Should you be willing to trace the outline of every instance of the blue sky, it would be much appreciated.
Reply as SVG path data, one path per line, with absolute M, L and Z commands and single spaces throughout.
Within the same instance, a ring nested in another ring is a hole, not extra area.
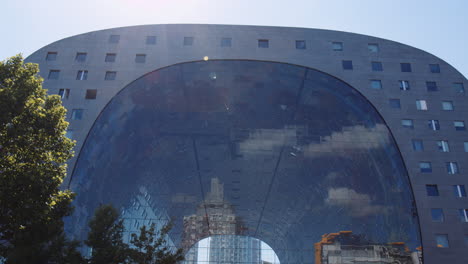
M 2 0 L 0 22 L 0 61 L 19 52 L 27 56 L 36 50 L 54 41 L 77 34 L 101 29 L 131 25 L 150 24 L 185 23 L 262 25 L 300 27 L 330 29 L 365 34 L 384 38 L 404 43 L 427 51 L 443 59 L 456 68 L 467 77 L 468 73 L 468 0 L 330 0 L 326 1 L 312 0 L 197 0 L 83 0 L 77 1 L 55 0 Z

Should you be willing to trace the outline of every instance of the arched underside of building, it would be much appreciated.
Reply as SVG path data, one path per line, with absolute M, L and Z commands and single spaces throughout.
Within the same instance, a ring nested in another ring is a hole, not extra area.
M 332 76 L 310 68 L 275 62 L 239 60 L 210 60 L 177 64 L 151 72 L 129 84 L 110 101 L 94 123 L 81 150 L 71 181 L 72 189 L 79 193 L 70 232 L 82 238 L 86 235 L 86 222 L 100 203 L 111 203 L 121 209 L 127 230 L 135 232 L 143 225 L 154 222 L 162 225 L 172 219 L 174 227 L 170 235 L 170 242 L 187 250 L 204 237 L 237 235 L 258 238 L 272 247 L 281 263 L 320 263 L 319 259 L 336 255 L 358 261 L 361 257 L 376 260 L 402 259 L 412 261 L 412 252 L 421 245 L 417 215 L 408 176 L 401 155 L 387 126 L 374 107 L 358 92 L 348 84 Z M 211 245 L 211 249 L 238 247 L 240 242 L 229 244 L 229 240 L 223 244 Z M 186 258 L 193 263 L 203 263 L 195 253 Z M 239 256 L 224 261 L 246 263 L 246 259 Z M 323 239 L 323 235 L 341 232 L 332 239 Z M 204 260 L 221 263 L 219 255 Z M 392 258 L 384 256 L 390 250 L 397 252 Z M 335 253 L 348 250 L 347 254 Z

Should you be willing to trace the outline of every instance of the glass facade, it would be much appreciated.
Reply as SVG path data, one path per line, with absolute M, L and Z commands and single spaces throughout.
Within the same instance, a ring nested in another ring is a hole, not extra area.
M 127 232 L 126 239 L 143 225 L 155 223 L 160 227 L 172 219 L 174 226 L 168 239 L 171 245 L 184 248 L 187 253 L 187 263 L 214 263 L 209 259 L 221 260 L 227 251 L 231 257 L 225 263 L 269 263 L 262 257 L 264 244 L 275 253 L 267 252 L 279 263 L 330 263 L 339 257 L 353 264 L 363 258 L 370 263 L 419 263 L 417 248 L 421 246 L 417 215 L 407 173 L 396 145 L 385 123 L 368 101 L 352 87 L 330 75 L 308 68 L 280 63 L 253 61 L 218 61 L 211 60 L 174 65 L 149 73 L 133 82 L 116 95 L 104 109 L 94 124 L 80 152 L 71 180 L 71 187 L 77 193 L 75 214 L 67 223 L 67 231 L 78 239 L 85 239 L 89 218 L 99 204 L 110 203 L 121 210 Z M 211 251 L 203 260 L 189 258 L 204 247 Z M 250 262 L 239 256 L 249 256 Z

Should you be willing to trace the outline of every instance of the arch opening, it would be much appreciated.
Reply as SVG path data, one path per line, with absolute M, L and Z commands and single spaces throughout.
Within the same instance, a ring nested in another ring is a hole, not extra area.
M 324 263 L 338 256 L 355 261 L 361 257 L 371 261 L 399 261 L 403 263 L 418 263 L 419 230 L 412 192 L 400 153 L 384 121 L 371 104 L 355 89 L 334 77 L 310 68 L 273 62 L 230 60 L 209 60 L 175 65 L 149 73 L 130 84 L 114 97 L 99 116 L 90 132 L 78 158 L 71 183 L 78 195 L 75 203 L 76 211 L 67 230 L 78 238 L 85 237 L 87 220 L 99 203 L 111 203 L 121 208 L 128 237 L 142 225 L 155 222 L 161 225 L 172 219 L 175 225 L 170 235 L 170 243 L 187 251 L 203 238 L 218 236 L 255 237 L 272 247 L 281 263 Z

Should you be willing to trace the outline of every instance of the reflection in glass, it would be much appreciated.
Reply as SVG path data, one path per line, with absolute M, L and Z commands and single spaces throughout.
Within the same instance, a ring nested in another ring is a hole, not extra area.
M 364 97 L 347 84 L 331 76 L 312 69 L 279 63 L 252 61 L 223 61 L 210 60 L 176 65 L 152 72 L 133 82 L 114 97 L 97 119 L 80 153 L 72 176 L 71 187 L 77 194 L 75 214 L 67 224 L 67 232 L 79 239 L 86 238 L 86 222 L 100 203 L 111 203 L 121 209 L 127 230 L 126 239 L 142 225 L 156 224 L 162 226 L 172 220 L 174 227 L 168 236 L 170 244 L 189 252 L 209 238 L 211 248 L 231 254 L 241 254 L 232 245 L 252 242 L 269 245 L 281 263 L 316 263 L 331 252 L 327 249 L 317 250 L 316 244 L 325 235 L 347 230 L 352 233 L 340 233 L 327 246 L 346 238 L 354 241 L 349 247 L 370 248 L 376 252 L 394 252 L 395 258 L 409 261 L 421 245 L 416 210 L 406 170 L 393 138 L 380 116 Z M 349 256 L 349 249 L 342 248 L 339 252 L 349 260 L 359 256 Z

